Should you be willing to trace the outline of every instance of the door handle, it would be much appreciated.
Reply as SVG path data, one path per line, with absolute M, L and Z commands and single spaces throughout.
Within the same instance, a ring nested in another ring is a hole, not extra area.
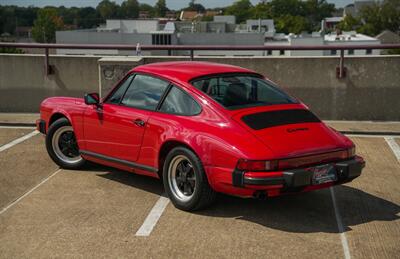
M 140 127 L 144 127 L 145 126 L 145 122 L 144 121 L 140 119 L 137 119 L 133 121 L 134 124 Z

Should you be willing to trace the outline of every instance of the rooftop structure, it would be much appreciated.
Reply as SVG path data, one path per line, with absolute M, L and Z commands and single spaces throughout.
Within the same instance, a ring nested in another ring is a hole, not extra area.
M 209 22 L 203 21 L 176 21 L 165 19 L 129 20 L 107 20 L 105 25 L 96 29 L 88 30 L 62 31 L 56 32 L 56 39 L 58 43 L 95 44 L 166 45 L 259 45 L 271 46 L 278 45 L 299 46 L 324 45 L 379 44 L 380 40 L 353 32 L 345 32 L 339 35 L 335 33 L 323 35 L 317 31 L 311 34 L 305 33 L 300 35 L 276 33 L 273 19 L 246 20 L 246 24 L 233 24 L 234 16 L 215 16 L 213 21 Z M 196 51 L 196 55 L 222 56 L 317 56 L 338 55 L 337 51 L 264 51 L 260 50 L 250 51 L 232 51 L 228 50 L 212 51 Z M 85 54 L 118 55 L 136 55 L 132 51 L 120 50 L 71 50 L 64 49 L 56 51 L 61 54 Z M 159 51 L 144 51 L 141 55 L 187 55 L 187 51 Z M 360 55 L 379 54 L 379 50 L 359 50 L 355 51 L 348 51 L 349 55 Z M 329 22 L 339 22 L 341 17 L 332 17 L 323 20 Z

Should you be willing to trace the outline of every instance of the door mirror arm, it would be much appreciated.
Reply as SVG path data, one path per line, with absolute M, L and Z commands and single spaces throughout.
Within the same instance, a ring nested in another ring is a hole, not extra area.
M 86 105 L 95 105 L 98 110 L 102 109 L 103 105 L 101 102 L 100 98 L 98 93 L 88 93 L 84 95 L 84 100 Z

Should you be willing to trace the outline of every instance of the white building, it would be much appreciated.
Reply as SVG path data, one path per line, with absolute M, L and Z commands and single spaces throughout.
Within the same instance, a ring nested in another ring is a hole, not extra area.
M 324 45 L 331 46 L 368 45 L 379 45 L 381 40 L 354 32 L 343 32 L 340 36 L 335 33 L 323 35 L 315 31 L 314 33 L 297 35 L 291 34 L 288 35 L 276 34 L 273 40 L 266 41 L 265 46 L 283 45 L 292 46 L 307 46 Z M 280 56 L 333 56 L 340 55 L 340 51 L 334 50 L 295 50 L 277 51 L 267 51 L 265 55 Z M 362 49 L 360 50 L 346 50 L 344 55 L 380 55 L 380 49 L 368 50 Z
M 144 45 L 223 45 L 236 46 L 240 45 L 257 46 L 263 45 L 268 46 L 274 46 L 278 45 L 289 46 L 342 45 L 379 45 L 381 40 L 352 32 L 346 32 L 340 35 L 332 34 L 323 35 L 317 31 L 311 34 L 305 33 L 300 35 L 276 33 L 273 20 L 249 20 L 244 24 L 236 25 L 231 23 L 231 17 L 222 16 L 226 21 L 201 22 L 171 21 L 153 19 L 145 20 L 108 20 L 104 26 L 90 30 L 60 31 L 56 32 L 56 43 L 83 44 L 123 44 L 136 46 L 137 44 Z M 301 50 L 297 51 L 285 50 L 268 51 L 258 50 L 252 51 L 214 50 L 195 51 L 195 55 L 220 56 L 322 56 L 339 55 L 339 51 L 324 51 L 320 50 L 310 51 Z M 135 50 L 126 51 L 116 50 L 77 50 L 61 49 L 56 52 L 62 54 L 85 54 L 108 55 L 136 55 Z M 142 51 L 142 55 L 189 55 L 189 51 Z M 345 55 L 378 55 L 380 50 L 348 50 Z
M 105 27 L 101 27 L 97 28 L 97 31 L 100 32 L 109 31 L 113 31 L 121 33 L 147 33 L 151 31 L 156 31 L 160 29 L 159 26 L 159 20 L 153 20 L 149 19 L 145 20 L 119 20 L 109 19 L 111 20 L 106 20 L 106 22 Z

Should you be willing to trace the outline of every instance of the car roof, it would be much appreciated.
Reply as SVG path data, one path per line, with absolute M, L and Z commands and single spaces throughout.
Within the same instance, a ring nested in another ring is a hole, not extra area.
M 137 72 L 148 73 L 156 75 L 172 80 L 172 81 L 177 80 L 185 82 L 188 82 L 193 79 L 199 77 L 216 74 L 231 73 L 248 73 L 257 74 L 256 72 L 243 68 L 237 66 L 215 63 L 210 62 L 188 61 L 177 61 L 173 62 L 161 62 L 148 64 L 139 66 L 131 70 L 131 72 Z

